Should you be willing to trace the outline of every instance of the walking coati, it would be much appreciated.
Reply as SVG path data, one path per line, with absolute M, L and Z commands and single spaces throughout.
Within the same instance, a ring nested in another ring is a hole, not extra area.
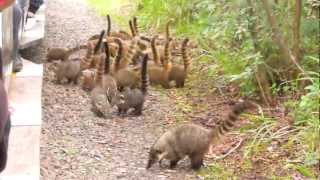
M 60 47 L 53 48 L 49 48 L 46 56 L 47 60 L 47 62 L 50 62 L 56 60 L 64 60 L 68 59 L 71 54 L 81 49 L 85 49 L 88 47 L 85 45 L 81 45 L 73 48 L 58 48 Z
M 133 55 L 135 52 L 135 47 L 136 41 L 133 40 L 127 54 L 124 57 L 123 52 L 124 52 L 123 47 L 122 40 L 118 39 L 115 40 L 118 45 L 118 53 L 115 60 L 114 66 L 113 75 L 117 82 L 118 87 L 119 91 L 126 87 L 133 88 L 138 87 L 138 85 L 140 81 L 140 77 L 139 72 L 135 71 L 134 69 L 130 69 L 128 66 L 129 61 L 132 59 Z
M 148 59 L 148 55 L 145 55 L 143 59 L 141 73 L 141 85 L 140 89 L 136 88 L 132 89 L 128 87 L 126 87 L 123 91 L 123 92 L 117 94 L 112 100 L 113 104 L 115 104 L 118 108 L 118 114 L 121 115 L 125 115 L 130 108 L 134 108 L 134 112 L 132 112 L 136 115 L 141 115 L 142 113 L 143 105 L 145 101 L 145 97 L 147 93 L 148 81 L 147 67 Z
M 203 164 L 203 159 L 208 150 L 210 145 L 218 140 L 220 136 L 227 132 L 231 130 L 235 123 L 241 113 L 250 108 L 256 107 L 253 103 L 248 101 L 244 101 L 234 105 L 231 110 L 226 119 L 223 123 L 209 130 L 199 125 L 191 124 L 187 124 L 181 125 L 170 130 L 164 133 L 153 145 L 150 150 L 148 163 L 146 169 L 150 168 L 153 164 L 157 162 L 161 163 L 162 159 L 166 159 L 170 161 L 170 168 L 174 168 L 180 160 L 187 156 L 191 159 L 191 165 L 192 169 L 196 170 L 200 168 Z
M 78 79 L 80 75 L 82 70 L 89 68 L 88 65 L 93 62 L 89 59 L 83 59 L 76 58 L 72 59 L 67 59 L 63 61 L 60 62 L 57 67 L 56 73 L 57 79 L 57 83 L 61 83 L 62 79 L 65 78 L 68 80 L 68 83 L 73 82 L 76 84 L 78 83 Z M 99 52 L 101 48 L 102 39 L 104 35 L 105 31 L 103 30 L 100 35 L 99 41 L 94 49 L 94 53 L 95 53 Z M 96 54 L 96 57 L 91 57 L 94 58 L 101 58 L 99 54 L 99 56 Z
M 116 81 L 110 74 L 110 58 L 109 47 L 107 42 L 104 43 L 105 53 L 105 59 L 101 59 L 98 70 L 97 75 L 95 79 L 95 87 L 91 92 L 92 111 L 97 115 L 100 117 L 108 117 L 109 114 L 110 116 L 110 111 L 112 106 L 110 103 L 117 93 L 117 86 Z
M 176 86 L 177 88 L 181 88 L 184 87 L 184 83 L 187 76 L 188 71 L 188 67 L 189 67 L 191 62 L 191 58 L 187 51 L 187 48 L 189 40 L 188 38 L 185 38 L 183 41 L 181 46 L 182 58 L 184 65 L 173 64 L 172 68 L 169 74 L 169 81 L 175 81 Z
M 151 85 L 152 84 L 157 84 L 162 85 L 163 88 L 170 88 L 169 79 L 169 74 L 172 68 L 171 57 L 170 49 L 170 45 L 171 39 L 168 39 L 165 45 L 163 67 L 157 66 L 152 66 L 148 68 L 148 73 Z

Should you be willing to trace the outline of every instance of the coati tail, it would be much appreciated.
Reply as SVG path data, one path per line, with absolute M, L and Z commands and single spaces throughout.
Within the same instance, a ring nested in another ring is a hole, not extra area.
M 151 45 L 153 56 L 153 60 L 156 65 L 159 65 L 160 64 L 160 60 L 158 52 L 156 45 L 156 39 L 159 37 L 157 35 L 153 36 L 153 37 L 151 41 Z
M 104 38 L 105 30 L 102 30 L 100 34 L 100 36 L 98 41 L 94 49 L 94 54 L 97 54 L 99 50 L 100 51 L 101 50 L 103 38 Z
M 185 38 L 182 43 L 181 49 L 182 57 L 184 65 L 184 70 L 187 71 L 191 63 L 191 59 L 190 55 L 187 51 L 187 48 L 189 40 L 188 38 Z
M 148 54 L 145 54 L 142 62 L 141 77 L 141 90 L 143 94 L 146 94 L 147 93 L 148 81 L 149 83 L 147 69 L 148 58 Z
M 126 53 L 121 64 L 122 69 L 123 68 L 127 67 L 130 62 L 134 56 L 136 52 L 137 38 L 136 38 L 132 39 L 132 40 L 128 49 L 127 55 Z
M 107 36 L 110 36 L 111 32 L 111 19 L 109 13 L 107 16 Z
M 129 25 L 132 36 L 133 37 L 137 36 L 136 35 L 133 25 L 132 20 L 129 20 Z
M 100 56 L 99 65 L 97 71 L 97 75 L 95 83 L 97 85 L 101 85 L 104 72 L 105 62 L 104 56 L 102 55 Z
M 108 42 L 104 42 L 105 49 L 105 53 L 106 55 L 104 65 L 105 65 L 104 68 L 104 74 L 109 74 L 110 72 L 110 54 Z
M 169 39 L 170 37 L 170 25 L 173 21 L 173 19 L 170 19 L 166 24 L 166 39 Z
M 136 36 L 137 35 L 139 34 L 138 26 L 137 17 L 133 17 L 133 24 Z
M 122 40 L 118 38 L 117 37 L 114 41 L 116 42 L 118 46 L 118 50 L 117 55 L 115 59 L 115 66 L 114 68 L 116 72 L 120 69 L 120 64 L 121 60 L 123 57 L 123 47 Z
M 212 139 L 220 136 L 231 130 L 231 129 L 234 125 L 234 124 L 238 119 L 240 114 L 247 110 L 248 109 L 256 107 L 257 106 L 253 103 L 249 101 L 244 101 L 236 104 L 231 108 L 231 112 L 228 115 L 226 119 L 220 124 L 217 127 L 213 128 L 210 134 Z
M 164 56 L 163 63 L 164 69 L 166 72 L 170 72 L 172 67 L 171 56 L 171 51 L 170 47 L 172 39 L 170 38 L 166 41 L 164 51 Z

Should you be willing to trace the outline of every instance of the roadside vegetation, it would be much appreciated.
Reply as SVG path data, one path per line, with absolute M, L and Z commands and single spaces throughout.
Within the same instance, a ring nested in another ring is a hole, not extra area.
M 257 100 L 262 105 L 259 114 L 248 117 L 251 122 L 243 126 L 236 133 L 238 137 L 243 137 L 243 143 L 232 155 L 215 161 L 199 174 L 205 178 L 256 177 L 262 176 L 275 179 L 279 177 L 288 178 L 319 178 L 320 141 L 319 108 L 320 94 L 319 67 L 320 63 L 319 56 L 320 43 L 319 20 L 320 0 L 271 0 L 263 0 L 259 1 L 249 0 L 230 1 L 194 0 L 179 0 L 175 1 L 165 0 L 137 0 L 125 5 L 131 7 L 127 17 L 116 15 L 120 23 L 125 25 L 130 16 L 136 15 L 139 20 L 141 31 L 153 33 L 158 32 L 163 33 L 165 23 L 170 19 L 175 20 L 171 29 L 174 36 L 183 38 L 187 36 L 194 40 L 198 43 L 198 48 L 194 51 L 193 72 L 189 79 L 187 90 L 178 90 L 170 91 L 167 95 L 176 97 L 177 107 L 177 113 L 183 111 L 185 115 L 191 115 L 200 108 L 209 109 L 204 105 L 192 106 L 192 97 L 205 97 L 213 93 L 224 98 L 245 97 Z M 99 0 L 87 0 L 102 14 L 109 13 L 107 1 Z M 181 113 L 176 116 L 181 119 Z

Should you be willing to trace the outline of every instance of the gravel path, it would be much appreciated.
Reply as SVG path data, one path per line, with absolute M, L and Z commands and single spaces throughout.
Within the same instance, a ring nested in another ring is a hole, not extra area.
M 103 119 L 95 117 L 90 110 L 90 105 L 88 95 L 78 87 L 73 85 L 56 85 L 53 71 L 54 63 L 45 65 L 43 92 L 43 121 L 41 143 L 41 173 L 42 179 L 152 179 L 197 179 L 196 174 L 189 169 L 189 162 L 185 160 L 179 164 L 176 170 L 161 169 L 156 165 L 150 170 L 145 170 L 148 150 L 156 138 L 167 128 L 167 120 L 174 106 L 169 103 L 168 98 L 155 91 L 151 91 L 147 99 L 143 116 L 137 117 L 118 118 L 115 113 L 112 119 Z M 80 42 L 84 43 L 90 35 L 95 34 L 105 27 L 104 20 L 96 16 L 92 11 L 88 10 L 85 0 L 55 0 L 53 1 L 47 0 L 47 15 L 46 36 L 41 46 L 29 50 L 34 57 L 35 61 L 40 62 L 44 60 L 47 47 L 68 47 Z

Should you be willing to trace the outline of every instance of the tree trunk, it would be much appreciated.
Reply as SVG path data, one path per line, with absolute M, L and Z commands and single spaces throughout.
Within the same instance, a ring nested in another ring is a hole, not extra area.
M 293 53 L 296 58 L 297 62 L 299 62 L 301 61 L 300 44 L 300 32 L 301 12 L 302 4 L 301 0 L 296 0 L 295 7 L 295 15 L 293 25 Z
M 267 81 L 267 76 L 266 71 L 263 71 L 259 70 L 261 65 L 256 65 L 254 69 L 254 73 L 260 92 L 260 97 L 263 99 L 264 103 L 270 106 L 270 103 L 272 103 L 272 98 L 270 90 L 270 84 L 268 80 Z M 248 14 L 251 19 L 251 22 L 249 19 L 249 23 L 248 28 L 252 39 L 255 52 L 257 53 L 261 50 L 260 49 L 258 42 L 258 35 L 257 20 L 257 16 L 255 12 L 254 6 L 251 0 L 247 0 L 247 3 L 249 7 L 248 12 Z
M 269 24 L 270 24 L 272 32 L 272 37 L 274 42 L 279 46 L 280 50 L 281 53 L 286 60 L 291 61 L 302 74 L 305 74 L 304 71 L 297 61 L 295 56 L 292 53 L 287 45 L 285 44 L 284 39 L 280 31 L 277 23 L 275 17 L 274 17 L 270 6 L 268 0 L 262 0 L 263 6 L 266 12 Z

